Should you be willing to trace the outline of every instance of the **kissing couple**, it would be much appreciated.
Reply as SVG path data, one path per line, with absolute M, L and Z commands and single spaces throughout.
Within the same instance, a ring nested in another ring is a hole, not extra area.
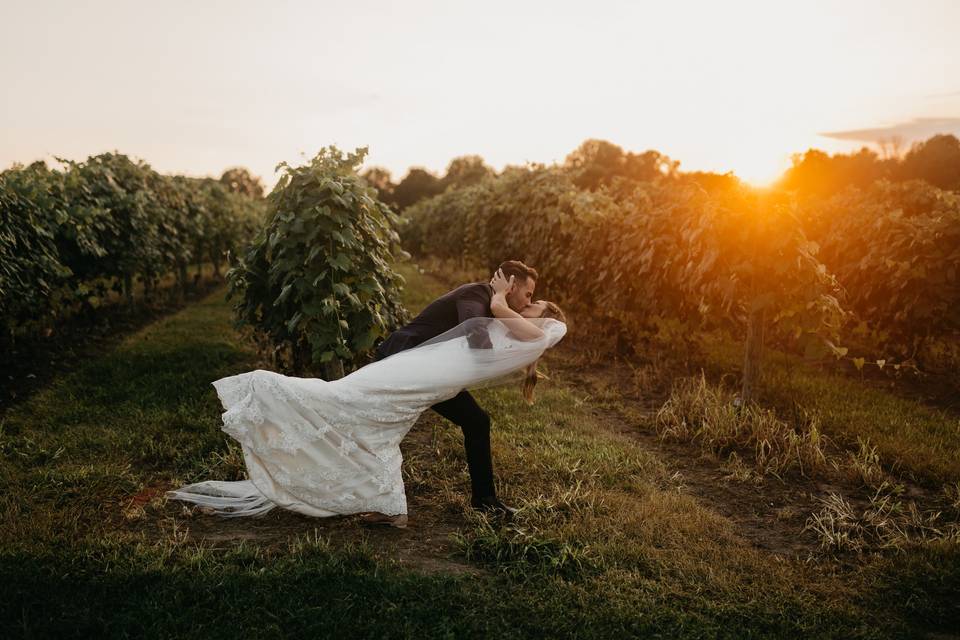
M 525 399 L 531 403 L 538 359 L 565 336 L 567 327 L 563 312 L 553 302 L 532 299 L 539 273 L 519 261 L 502 262 L 490 281 L 462 284 L 431 302 L 408 324 L 396 330 L 376 347 L 374 361 L 337 380 L 292 377 L 260 369 L 212 381 L 224 409 L 222 429 L 240 443 L 249 479 L 241 481 L 204 480 L 167 493 L 167 497 L 200 505 L 202 511 L 229 517 L 262 515 L 277 506 L 315 517 L 357 514 L 367 523 L 406 527 L 407 502 L 402 479 L 400 443 L 422 413 L 430 408 L 461 428 L 471 482 L 471 507 L 508 519 L 515 511 L 496 496 L 490 442 L 491 419 L 467 389 L 507 381 L 517 372 L 524 371 L 522 388 Z

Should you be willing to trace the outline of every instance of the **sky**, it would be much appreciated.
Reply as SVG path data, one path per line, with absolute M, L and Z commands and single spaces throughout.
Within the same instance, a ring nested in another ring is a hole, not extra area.
M 586 138 L 606 139 L 632 152 L 654 149 L 680 161 L 681 170 L 732 171 L 755 185 L 771 181 L 790 165 L 790 155 L 813 147 L 840 153 L 896 135 L 906 144 L 940 132 L 960 134 L 960 2 L 953 0 L 657 1 L 388 1 L 313 2 L 233 0 L 98 1 L 0 0 L 0 168 L 57 156 L 76 160 L 112 149 L 143 159 L 161 172 L 219 176 L 228 167 L 245 166 L 272 186 L 278 162 L 300 163 L 330 143 L 346 150 L 369 146 L 368 164 L 386 167 L 398 181 L 412 165 L 441 173 L 453 157 L 477 153 L 498 171 L 508 164 L 560 162 Z

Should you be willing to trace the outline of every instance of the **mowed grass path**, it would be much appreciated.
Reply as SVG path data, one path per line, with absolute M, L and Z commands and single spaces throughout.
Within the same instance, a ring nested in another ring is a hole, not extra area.
M 955 545 L 935 544 L 898 555 L 806 562 L 775 556 L 746 543 L 732 523 L 686 493 L 663 462 L 636 442 L 605 427 L 576 390 L 546 383 L 535 406 L 526 407 L 515 388 L 486 389 L 477 396 L 494 418 L 494 459 L 502 494 L 523 509 L 514 527 L 496 527 L 465 510 L 456 540 L 462 559 L 478 568 L 470 574 L 412 571 L 394 562 L 383 536 L 336 544 L 319 529 L 267 545 L 256 540 L 213 544 L 185 534 L 192 520 L 173 517 L 160 492 L 186 481 L 237 478 L 237 450 L 220 430 L 222 411 L 210 381 L 260 366 L 252 349 L 231 329 L 229 305 L 220 292 L 130 337 L 117 349 L 85 365 L 0 417 L 0 637 L 420 637 L 731 637 L 915 637 L 921 627 L 944 628 L 955 622 L 958 555 Z M 431 446 L 405 450 L 408 493 L 431 493 L 457 508 L 467 479 L 459 433 L 427 415 L 416 429 L 435 429 Z M 444 288 L 408 265 L 408 303 L 415 311 Z

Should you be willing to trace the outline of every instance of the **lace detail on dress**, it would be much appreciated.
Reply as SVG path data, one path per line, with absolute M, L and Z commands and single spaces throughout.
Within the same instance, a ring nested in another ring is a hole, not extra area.
M 339 451 L 341 455 L 348 456 L 359 447 L 354 440 L 347 438 L 343 438 L 340 443 L 339 447 Z
M 216 381 L 216 388 L 227 410 L 223 414 L 223 429 L 255 453 L 264 470 L 274 482 L 291 496 L 311 507 L 337 513 L 372 511 L 394 514 L 406 513 L 406 498 L 403 491 L 399 442 L 419 414 L 388 403 L 371 403 L 346 388 L 330 388 L 322 381 L 316 398 L 308 397 L 296 388 L 301 381 L 262 369 Z M 355 437 L 353 431 L 366 424 L 376 425 L 374 446 Z M 408 399 L 425 394 L 404 388 L 401 392 Z M 329 402 L 324 394 L 337 394 Z
M 245 443 L 250 441 L 250 425 L 262 425 L 265 420 L 264 416 L 251 392 L 237 402 L 222 414 L 223 430 L 234 437 L 239 441 Z

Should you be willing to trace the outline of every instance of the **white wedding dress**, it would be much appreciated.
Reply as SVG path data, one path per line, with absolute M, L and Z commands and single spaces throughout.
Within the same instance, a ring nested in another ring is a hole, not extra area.
M 555 319 L 532 319 L 544 332 L 542 339 L 522 340 L 509 331 L 508 322 L 493 318 L 473 318 L 422 344 L 367 365 L 338 380 L 292 377 L 265 370 L 256 370 L 218 379 L 213 383 L 224 409 L 222 429 L 241 444 L 248 481 L 202 481 L 167 493 L 168 497 L 208 507 L 223 516 L 258 516 L 278 506 L 312 516 L 324 517 L 364 512 L 377 512 L 392 515 L 408 513 L 401 471 L 402 456 L 399 445 L 422 412 L 438 402 L 454 397 L 461 389 L 497 383 L 535 361 L 565 335 L 567 325 Z

